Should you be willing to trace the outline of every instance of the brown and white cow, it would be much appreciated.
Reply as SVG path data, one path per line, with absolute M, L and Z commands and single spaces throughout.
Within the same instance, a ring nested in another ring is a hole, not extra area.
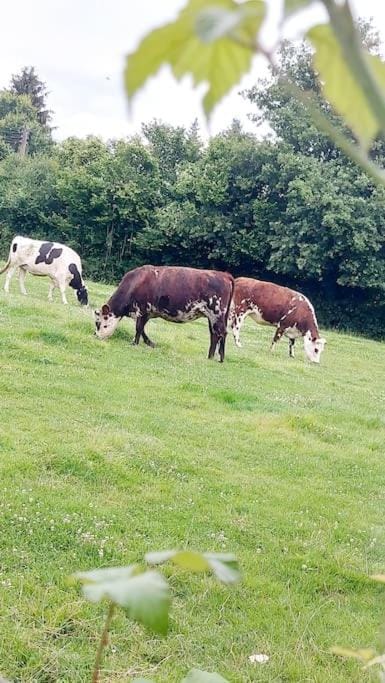
M 250 278 L 240 277 L 235 280 L 234 292 L 230 315 L 230 324 L 233 332 L 236 345 L 241 346 L 239 336 L 241 327 L 246 317 L 251 316 L 255 322 L 265 324 L 273 325 L 277 327 L 271 346 L 273 351 L 276 342 L 284 335 L 289 338 L 289 356 L 294 357 L 294 346 L 296 338 L 303 337 L 305 353 L 310 361 L 319 363 L 326 340 L 320 337 L 314 309 L 307 297 L 291 289 L 268 282 L 261 281 Z
M 150 318 L 160 317 L 171 322 L 181 323 L 191 321 L 203 316 L 208 319 L 210 334 L 209 358 L 213 357 L 218 346 L 220 361 L 224 360 L 228 318 L 235 280 L 230 274 L 223 272 L 182 267 L 144 265 L 126 273 L 115 292 L 100 311 L 95 311 L 96 336 L 101 339 L 106 339 L 112 335 L 122 317 L 127 316 L 136 318 L 136 331 L 134 344 L 138 344 L 141 336 L 147 345 L 155 346 L 144 331 L 145 326 Z

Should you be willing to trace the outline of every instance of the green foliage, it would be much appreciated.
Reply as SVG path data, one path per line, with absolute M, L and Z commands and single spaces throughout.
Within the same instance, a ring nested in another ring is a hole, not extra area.
M 182 683 L 227 683 L 223 677 L 216 673 L 210 673 L 196 669 L 192 669 L 183 680 Z
M 19 95 L 3 89 L 0 93 L 0 139 L 4 140 L 14 151 L 18 150 L 23 129 L 27 128 L 29 132 L 28 143 L 28 150 L 30 154 L 45 153 L 49 151 L 52 143 L 50 132 L 40 124 L 37 119 L 36 110 L 31 101 L 28 95 L 23 94 Z
M 221 99 L 241 78 L 249 69 L 254 54 L 261 52 L 267 59 L 271 68 L 277 70 L 275 55 L 277 45 L 271 50 L 264 49 L 258 39 L 265 12 L 264 0 L 240 2 L 233 0 L 213 0 L 207 4 L 204 0 L 187 0 L 185 5 L 174 22 L 150 32 L 144 37 L 136 51 L 128 56 L 125 74 L 126 88 L 129 98 L 139 91 L 149 77 L 157 72 L 162 64 L 169 63 L 177 79 L 190 73 L 195 84 L 206 82 L 209 87 L 203 100 L 203 106 L 207 116 Z M 385 64 L 378 55 L 371 55 L 363 49 L 359 28 L 355 25 L 348 0 L 343 3 L 332 0 L 323 0 L 330 24 L 312 28 L 306 36 L 315 49 L 315 64 L 322 82 L 323 90 L 332 106 L 340 113 L 362 143 L 361 148 L 351 143 L 351 133 L 345 134 L 318 105 L 316 98 L 300 90 L 296 84 L 287 79 L 283 79 L 285 90 L 303 106 L 316 126 L 335 142 L 338 147 L 373 178 L 376 183 L 385 187 L 385 174 L 367 154 L 367 149 L 379 131 L 385 134 L 385 97 L 382 90 L 385 80 Z M 283 24 L 290 15 L 311 3 L 306 0 L 287 0 L 283 6 Z
M 202 101 L 206 114 L 210 113 L 219 100 L 235 85 L 250 67 L 253 55 L 252 45 L 264 18 L 265 8 L 263 0 L 249 0 L 241 5 L 233 0 L 215 0 L 212 6 L 207 7 L 207 0 L 190 0 L 175 21 L 153 31 L 143 39 L 136 51 L 128 56 L 125 73 L 125 81 L 128 94 L 130 98 L 139 90 L 150 76 L 155 74 L 164 63 L 169 63 L 176 78 L 181 78 L 188 73 L 192 75 L 195 85 L 204 82 L 208 84 L 208 89 Z
M 130 618 L 144 625 L 156 633 L 165 634 L 168 629 L 168 614 L 171 600 L 167 583 L 161 575 L 154 571 L 148 571 L 141 573 L 137 566 L 133 565 L 128 567 L 102 569 L 76 573 L 73 577 L 83 583 L 83 595 L 92 602 L 98 602 L 104 598 L 124 608 Z
M 157 571 L 143 571 L 138 564 L 124 567 L 99 569 L 74 574 L 73 578 L 81 582 L 84 596 L 90 601 L 96 603 L 107 597 L 110 604 L 104 627 L 97 649 L 92 681 L 98 682 L 103 651 L 107 643 L 107 638 L 115 606 L 123 607 L 130 618 L 142 624 L 157 634 L 165 635 L 168 630 L 169 614 L 171 599 L 168 583 Z M 199 553 L 192 551 L 165 551 L 146 554 L 146 561 L 151 564 L 160 564 L 166 561 L 171 561 L 178 566 L 193 572 L 203 572 L 211 570 L 218 579 L 224 583 L 234 583 L 241 577 L 235 556 L 228 554 Z M 217 675 L 196 670 L 192 670 L 184 681 L 199 682 L 211 681 L 220 683 L 223 679 Z
M 219 674 L 206 672 L 196 669 L 192 669 L 182 681 L 181 683 L 228 683 L 227 680 L 220 676 Z M 141 679 L 134 679 L 133 683 L 154 683 L 154 681 L 152 680 L 140 678 Z
M 12 76 L 11 83 L 11 92 L 19 96 L 28 96 L 34 108 L 36 117 L 40 125 L 48 129 L 48 125 L 51 118 L 51 112 L 46 107 L 47 89 L 45 83 L 41 81 L 35 71 L 34 67 L 24 67 L 20 73 Z
M 320 76 L 324 94 L 326 98 L 344 118 L 364 146 L 368 148 L 380 130 L 380 124 L 368 101 L 367 97 L 358 83 L 354 73 L 347 63 L 343 53 L 343 49 L 337 40 L 330 25 L 321 24 L 310 29 L 308 36 L 315 49 L 314 64 Z M 365 53 L 364 57 L 368 66 L 372 70 L 380 88 L 385 88 L 385 64 L 378 56 Z
M 240 573 L 238 563 L 235 556 L 231 554 L 200 553 L 186 550 L 182 551 L 172 551 L 147 553 L 145 558 L 148 563 L 152 565 L 162 564 L 166 562 L 170 562 L 182 568 L 198 573 L 211 571 L 217 579 L 225 583 L 236 583 L 240 578 Z
M 312 4 L 316 0 L 284 0 L 284 16 L 287 17 L 295 13 L 304 8 L 308 5 Z

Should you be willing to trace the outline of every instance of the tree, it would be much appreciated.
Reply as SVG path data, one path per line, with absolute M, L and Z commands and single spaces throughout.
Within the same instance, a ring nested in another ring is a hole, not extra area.
M 162 178 L 169 191 L 172 185 L 176 180 L 178 173 L 186 163 L 197 161 L 199 159 L 202 147 L 202 143 L 199 137 L 199 132 L 197 122 L 194 122 L 190 129 L 188 130 L 181 126 L 174 127 L 168 124 L 153 120 L 152 122 L 143 124 L 142 129 L 143 134 L 148 143 L 149 149 L 152 155 L 156 158 L 162 169 Z
M 25 95 L 29 96 L 31 102 L 36 112 L 36 116 L 39 124 L 45 128 L 50 130 L 49 124 L 51 120 L 51 110 L 47 109 L 46 100 L 48 92 L 45 83 L 39 79 L 35 71 L 34 67 L 24 67 L 20 73 L 12 76 L 11 81 L 11 86 L 10 91 L 17 95 Z
M 36 117 L 36 111 L 28 95 L 17 95 L 6 90 L 0 91 L 0 137 L 8 146 L 11 151 L 18 152 L 24 130 L 27 133 L 28 143 L 28 153 L 33 154 L 46 152 L 50 149 L 52 142 L 50 131 L 40 125 Z

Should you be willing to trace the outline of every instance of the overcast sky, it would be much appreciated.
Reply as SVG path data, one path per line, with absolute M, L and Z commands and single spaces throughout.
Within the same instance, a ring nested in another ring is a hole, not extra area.
M 49 106 L 54 112 L 55 137 L 59 140 L 71 135 L 82 136 L 89 134 L 99 135 L 105 138 L 124 137 L 140 130 L 141 123 L 156 118 L 178 125 L 189 125 L 198 117 L 205 135 L 207 131 L 201 111 L 198 93 L 186 78 L 181 84 L 175 83 L 166 66 L 156 78 L 150 80 L 143 91 L 136 99 L 129 117 L 122 82 L 125 55 L 133 49 L 148 30 L 174 18 L 179 8 L 185 4 L 184 0 L 14 0 L 2 4 L 2 25 L 0 45 L 0 87 L 7 87 L 12 74 L 17 73 L 24 66 L 33 66 L 50 91 Z M 218 106 L 212 119 L 211 132 L 215 133 L 227 127 L 234 118 L 240 118 L 246 128 L 253 129 L 246 116 L 251 107 L 238 94 L 239 86 Z M 385 3 L 381 0 L 351 0 L 357 15 L 371 17 L 385 40 Z M 281 0 L 270 0 L 270 14 L 264 32 L 265 44 L 274 42 L 276 19 Z M 265 69 L 263 61 L 257 58 L 250 74 L 244 78 L 241 87 L 250 86 Z M 322 9 L 309 10 L 312 18 L 323 19 Z M 298 26 L 293 22 L 290 35 L 295 36 Z

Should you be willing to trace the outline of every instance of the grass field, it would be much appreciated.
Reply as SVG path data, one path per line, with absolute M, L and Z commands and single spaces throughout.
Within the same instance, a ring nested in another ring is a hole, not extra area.
M 14 681 L 47 683 L 88 681 L 104 608 L 84 602 L 77 586 L 67 584 L 66 577 L 75 570 L 126 564 L 140 559 L 146 551 L 179 547 L 236 553 L 245 575 L 242 583 L 230 589 L 209 578 L 168 570 L 174 596 L 171 632 L 167 638 L 155 638 L 117 613 L 104 663 L 104 681 L 128 681 L 134 673 L 176 683 L 191 666 L 219 672 L 234 683 L 249 681 L 343 682 L 376 680 L 354 662 L 338 660 L 328 652 L 331 645 L 381 646 L 381 625 L 385 618 L 385 589 L 367 578 L 370 573 L 385 570 L 384 465 L 385 345 L 360 338 L 327 332 L 328 343 L 319 367 L 305 362 L 300 344 L 294 361 L 288 358 L 286 341 L 279 344 L 275 356 L 268 352 L 273 330 L 246 324 L 243 331 L 244 348 L 238 351 L 229 336 L 225 364 L 207 361 L 208 333 L 205 321 L 179 326 L 156 320 L 148 325 L 149 334 L 158 344 L 156 349 L 130 346 L 134 324 L 127 320 L 107 343 L 94 338 L 90 314 L 76 305 L 70 291 L 70 306 L 46 303 L 48 280 L 28 277 L 29 298 L 20 296 L 14 281 L 10 298 L 0 293 L 0 381 L 1 403 L 0 438 L 1 496 L 0 615 L 0 671 Z M 92 301 L 99 306 L 113 289 L 96 285 L 90 287 Z M 265 665 L 251 664 L 247 658 L 254 653 L 267 653 L 271 660 Z

